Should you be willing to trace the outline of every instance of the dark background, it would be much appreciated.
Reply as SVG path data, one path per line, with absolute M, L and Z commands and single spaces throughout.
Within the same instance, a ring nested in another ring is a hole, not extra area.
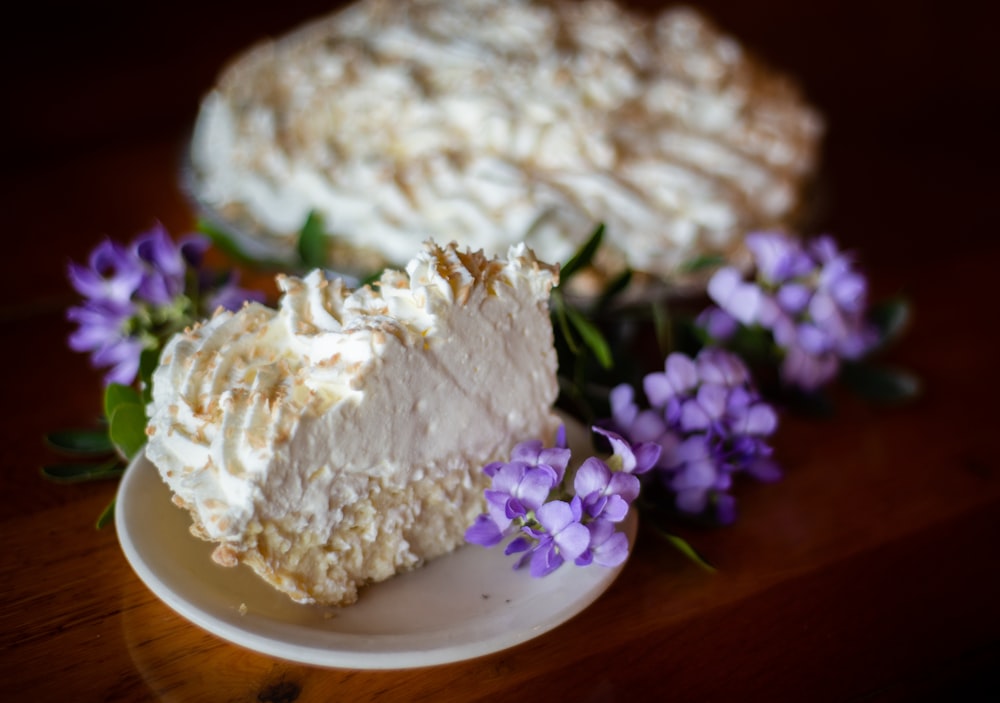
M 845 241 L 863 243 L 870 257 L 902 255 L 886 230 L 909 231 L 908 241 L 920 231 L 947 233 L 950 245 L 970 245 L 986 234 L 988 203 L 996 185 L 997 125 L 1000 120 L 996 12 L 985 3 L 915 0 L 910 2 L 853 0 L 820 2 L 706 0 L 694 4 L 772 65 L 796 77 L 809 97 L 829 119 L 823 176 L 830 187 L 827 224 Z M 16 18 L 8 17 L 2 49 L 6 102 L 0 121 L 0 151 L 4 176 L 97 149 L 105 150 L 139 138 L 155 139 L 183 132 L 193 121 L 199 99 L 228 57 L 261 37 L 278 34 L 337 5 L 329 2 L 183 2 L 20 3 Z M 937 257 L 937 246 L 929 242 L 904 255 Z M 879 168 L 857 168 L 859 160 L 870 165 L 872 152 L 879 153 Z M 131 96 L 127 111 L 113 97 L 124 94 Z M 144 79 L 136 79 L 135 63 L 144 65 Z M 654 8 L 663 3 L 637 2 L 636 7 Z
M 915 302 L 915 323 L 896 357 L 926 380 L 927 393 L 920 403 L 897 411 L 872 411 L 853 404 L 831 429 L 799 421 L 780 440 L 790 478 L 746 502 L 757 517 L 705 540 L 738 578 L 718 581 L 704 598 L 656 561 L 633 560 L 629 578 L 606 602 L 607 631 L 618 633 L 616 606 L 629 601 L 625 587 L 647 595 L 645 619 L 663 623 L 656 641 L 679 647 L 661 659 L 687 691 L 703 691 L 720 679 L 764 690 L 807 691 L 824 700 L 864 692 L 863 700 L 969 700 L 977 683 L 995 687 L 1000 657 L 997 550 L 996 365 L 996 204 L 1000 187 L 997 129 L 1000 119 L 997 11 L 968 1 L 708 0 L 693 4 L 773 66 L 793 76 L 827 119 L 817 225 L 857 252 L 878 296 L 902 291 Z M 13 533 L 50 507 L 81 522 L 71 556 L 98 544 L 116 557 L 108 566 L 112 597 L 120 583 L 150 598 L 128 575 L 111 533 L 89 534 L 89 511 L 107 504 L 109 485 L 52 486 L 37 477 L 36 467 L 47 457 L 39 439 L 48 430 L 90 422 L 99 411 L 100 379 L 83 356 L 66 351 L 64 309 L 75 301 L 64 276 L 68 259 L 81 260 L 103 235 L 125 242 L 159 218 L 176 235 L 194 223 L 178 185 L 179 159 L 200 100 L 226 61 L 258 38 L 275 36 L 335 6 L 325 2 L 125 2 L 7 4 L 0 43 L 4 101 L 0 113 L 0 198 L 5 254 L 0 286 L 0 378 L 6 417 L 0 449 L 0 523 L 26 565 L 22 579 L 50 573 L 36 535 L 20 538 Z M 116 605 L 88 580 L 80 600 L 61 598 L 62 583 L 40 587 L 33 581 L 18 588 L 62 603 L 63 611 L 16 612 L 33 634 L 51 627 L 50 640 L 21 652 L 53 651 L 45 670 L 76 662 L 83 648 L 68 647 L 97 629 L 108 643 L 121 628 Z M 711 599 L 754 591 L 739 581 L 784 573 L 775 563 L 805 523 L 800 539 L 818 551 L 792 554 L 803 572 L 756 597 L 732 601 Z M 311 683 L 372 689 L 416 685 L 419 677 L 309 673 Z M 863 466 L 881 472 L 865 484 L 880 491 L 861 496 L 823 470 L 844 467 L 844 481 L 864 480 Z M 637 651 L 647 682 L 661 675 L 655 652 Z M 538 662 L 545 652 L 528 646 L 510 654 L 513 663 Z M 81 604 L 107 620 L 73 626 Z M 866 441 L 887 455 L 864 459 L 850 441 Z M 687 604 L 708 614 L 687 620 L 667 611 Z M 118 642 L 98 651 L 120 663 L 130 661 Z M 562 664 L 546 660 L 545 681 L 554 688 Z M 844 506 L 828 507 L 822 488 L 846 497 Z M 814 646 L 818 658 L 787 643 L 800 640 Z M 745 639 L 712 638 L 724 629 Z M 818 527 L 806 518 L 833 515 Z M 802 669 L 783 670 L 786 656 Z M 483 671 L 473 663 L 454 672 Z M 770 530 L 786 529 L 783 544 Z M 647 541 L 645 556 L 661 554 Z M 555 635 L 536 647 L 559 644 Z

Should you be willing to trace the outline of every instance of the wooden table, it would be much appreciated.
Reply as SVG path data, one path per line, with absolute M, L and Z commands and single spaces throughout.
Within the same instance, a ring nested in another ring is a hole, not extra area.
M 85 10 L 43 1 L 29 4 L 5 37 L 1 209 L 9 249 L 0 283 L 4 415 L 0 470 L 0 589 L 0 700 L 175 701 L 556 700 L 937 700 L 961 698 L 979 685 L 1000 693 L 995 675 L 1000 665 L 1000 468 L 996 455 L 998 383 L 996 305 L 1000 251 L 996 236 L 998 90 L 993 49 L 995 19 L 953 2 L 704 2 L 705 10 L 768 60 L 796 75 L 830 122 L 823 172 L 827 202 L 822 225 L 859 254 L 879 296 L 903 291 L 915 303 L 915 322 L 891 360 L 920 374 L 926 386 L 921 400 L 903 407 L 873 407 L 845 395 L 833 420 L 786 419 L 775 442 L 786 479 L 740 492 L 742 519 L 731 528 L 687 535 L 720 569 L 714 576 L 701 571 L 645 530 L 620 580 L 584 614 L 525 645 L 470 661 L 426 669 L 373 672 L 323 669 L 289 663 L 237 648 L 189 624 L 150 593 L 125 562 L 113 528 L 95 531 L 92 521 L 115 492 L 113 483 L 58 486 L 40 479 L 38 467 L 53 458 L 42 443 L 43 432 L 91 422 L 99 413 L 100 379 L 83 356 L 67 351 L 64 309 L 75 301 L 64 277 L 67 260 L 80 260 L 105 235 L 124 242 L 159 218 L 176 235 L 192 225 L 192 214 L 177 186 L 178 159 L 199 99 L 225 59 L 260 35 L 280 32 L 323 10 L 325 3 L 177 2 L 150 6 L 110 1 Z

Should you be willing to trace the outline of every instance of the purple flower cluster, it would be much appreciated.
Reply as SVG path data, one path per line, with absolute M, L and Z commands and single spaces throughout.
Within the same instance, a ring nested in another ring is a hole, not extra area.
M 726 343 L 733 339 L 741 325 L 768 331 L 781 358 L 780 376 L 785 383 L 811 392 L 836 377 L 843 359 L 858 359 L 870 350 L 878 340 L 877 329 L 866 320 L 867 281 L 854 267 L 850 257 L 840 251 L 831 237 L 822 237 L 807 243 L 781 233 L 761 232 L 747 235 L 746 242 L 756 268 L 756 280 L 747 282 L 736 268 L 725 267 L 715 273 L 708 285 L 708 293 L 718 306 L 707 309 L 699 319 L 702 328 L 717 342 Z
M 717 521 L 727 525 L 735 519 L 735 501 L 729 493 L 734 475 L 744 473 L 761 480 L 776 480 L 780 475 L 767 440 L 777 427 L 777 414 L 753 388 L 748 370 L 739 357 L 723 349 L 707 347 L 693 359 L 678 351 L 666 358 L 664 371 L 646 375 L 642 385 L 650 407 L 640 408 L 636 401 L 634 389 L 625 383 L 615 387 L 610 394 L 613 427 L 633 443 L 653 443 L 662 448 L 654 469 L 663 484 L 674 496 L 677 510 L 699 516 L 712 509 Z
M 235 271 L 217 281 L 202 266 L 203 255 L 210 244 L 206 238 L 192 234 L 175 245 L 161 224 L 141 234 L 128 247 L 105 239 L 92 251 L 86 266 L 70 262 L 67 275 L 73 287 L 84 299 L 83 304 L 68 309 L 67 318 L 78 325 L 68 340 L 73 351 L 88 352 L 95 367 L 109 367 L 104 383 L 132 384 L 137 376 L 142 352 L 146 349 L 157 349 L 166 336 L 219 307 L 235 310 L 247 300 L 261 300 L 261 294 L 239 288 Z
M 661 450 L 655 445 L 632 445 L 616 433 L 595 427 L 611 443 L 613 455 L 606 461 L 594 456 L 587 458 L 571 476 L 567 470 L 571 457 L 562 432 L 556 447 L 546 448 L 539 439 L 523 442 L 515 447 L 508 462 L 494 462 L 483 468 L 492 481 L 491 488 L 485 491 L 487 510 L 468 528 L 465 537 L 468 542 L 491 547 L 511 536 L 505 554 L 521 554 L 514 568 L 529 565 L 532 577 L 544 577 L 569 560 L 581 566 L 593 563 L 609 567 L 621 564 L 628 556 L 628 540 L 615 526 L 627 517 L 631 502 L 639 495 L 640 486 L 638 476 L 653 467 Z

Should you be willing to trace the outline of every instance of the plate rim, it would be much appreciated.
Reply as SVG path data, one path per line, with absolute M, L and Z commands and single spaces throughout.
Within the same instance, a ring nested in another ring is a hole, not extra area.
M 160 563 L 164 557 L 145 554 L 137 544 L 130 515 L 134 510 L 132 502 L 143 480 L 162 486 L 165 500 L 169 501 L 169 488 L 160 478 L 151 462 L 141 452 L 130 463 L 119 484 L 115 510 L 115 522 L 118 539 L 127 561 L 144 585 L 166 605 L 191 623 L 228 642 L 259 653 L 298 663 L 331 668 L 367 670 L 405 669 L 459 662 L 506 650 L 553 630 L 585 610 L 599 598 L 619 576 L 628 560 L 613 568 L 590 566 L 596 577 L 570 569 L 536 580 L 526 573 L 519 573 L 528 589 L 536 583 L 540 590 L 549 583 L 545 580 L 577 573 L 587 582 L 576 597 L 567 597 L 560 608 L 533 619 L 530 627 L 494 631 L 485 636 L 469 638 L 469 634 L 449 643 L 449 629 L 411 633 L 371 634 L 330 632 L 330 647 L 322 647 L 274 634 L 273 630 L 294 632 L 295 624 L 260 616 L 245 620 L 241 614 L 235 623 L 178 592 L 157 573 L 172 565 Z M 463 550 L 490 551 L 490 557 L 505 569 L 511 569 L 512 560 L 497 549 L 487 550 L 467 543 L 451 554 L 429 562 L 420 569 L 427 571 Z M 634 547 L 638 520 L 634 509 L 622 525 L 630 544 L 629 557 Z M 275 625 L 270 634 L 264 634 L 253 624 L 263 620 Z M 188 539 L 202 543 L 185 530 L 183 535 L 172 535 L 171 539 Z M 582 427 L 575 419 L 563 416 L 564 422 Z M 371 584 L 365 589 L 379 589 L 380 584 Z M 428 642 L 426 647 L 418 646 L 418 641 Z M 356 648 L 345 646 L 345 642 L 354 644 Z M 304 604 L 302 608 L 320 608 Z M 167 507 L 181 511 L 172 504 Z

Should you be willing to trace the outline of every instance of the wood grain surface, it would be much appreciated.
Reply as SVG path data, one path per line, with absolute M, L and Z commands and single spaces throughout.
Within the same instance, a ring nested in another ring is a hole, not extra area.
M 905 293 L 915 304 L 913 325 L 890 359 L 922 376 L 926 393 L 903 407 L 876 407 L 843 394 L 832 420 L 785 417 L 774 444 L 787 476 L 778 484 L 740 489 L 741 520 L 732 528 L 684 533 L 720 569 L 715 575 L 699 570 L 643 527 L 633 557 L 611 589 L 579 617 L 524 645 L 467 662 L 412 670 L 369 672 L 305 667 L 231 646 L 176 615 L 137 580 L 121 551 L 113 528 L 96 531 L 92 521 L 114 494 L 114 483 L 59 486 L 40 479 L 39 466 L 54 459 L 41 441 L 46 431 L 92 423 L 100 411 L 100 376 L 67 347 L 65 309 L 75 301 L 65 279 L 66 262 L 82 259 L 103 236 L 125 241 L 157 219 L 178 234 L 194 223 L 178 184 L 179 158 L 201 96 L 226 60 L 258 37 L 279 33 L 331 7 L 330 3 L 215 3 L 31 3 L 7 29 L 3 52 L 6 104 L 0 117 L 0 210 L 7 242 L 0 285 L 0 387 L 4 404 L 0 469 L 0 701 L 301 701 L 656 700 L 881 701 L 997 699 L 1000 664 L 1000 468 L 997 457 L 998 340 L 996 304 L 1000 253 L 996 230 L 1000 93 L 992 47 L 997 14 L 962 2 L 706 1 L 699 6 L 766 60 L 795 76 L 829 122 L 822 172 L 824 207 L 819 225 L 858 253 L 878 296 Z

